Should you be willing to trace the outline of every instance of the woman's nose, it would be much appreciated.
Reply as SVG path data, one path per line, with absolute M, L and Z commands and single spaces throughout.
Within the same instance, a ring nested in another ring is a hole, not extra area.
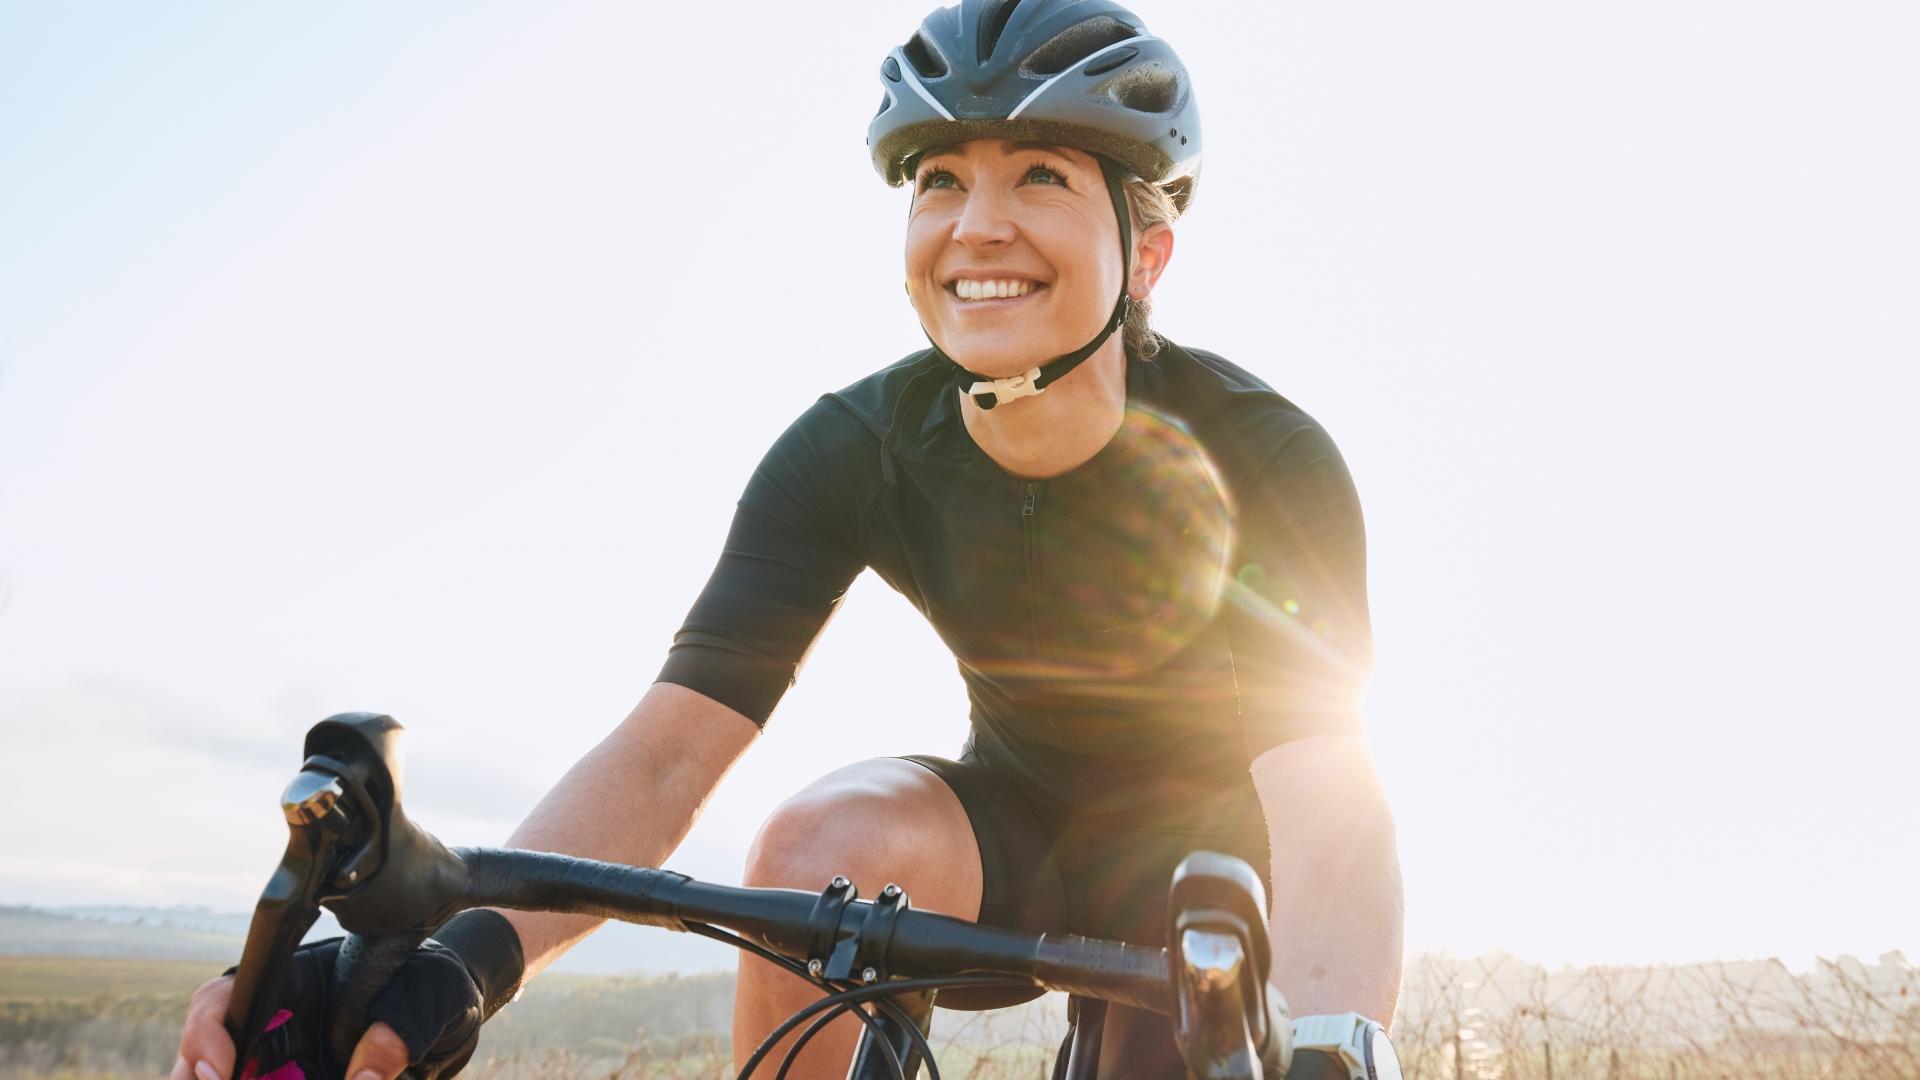
M 953 237 L 955 242 L 968 247 L 980 247 L 1010 242 L 1015 234 L 1015 229 L 1000 200 L 991 191 L 969 192 L 954 226 Z

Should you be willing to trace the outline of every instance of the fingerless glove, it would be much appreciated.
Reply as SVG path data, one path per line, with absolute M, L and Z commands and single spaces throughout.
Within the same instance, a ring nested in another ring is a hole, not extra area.
M 524 973 L 523 954 L 516 930 L 500 913 L 485 909 L 465 912 L 450 920 L 408 956 L 393 980 L 369 1006 L 368 1021 L 387 1023 L 407 1046 L 411 1075 L 428 1079 L 455 1076 L 468 1062 L 477 1047 L 480 1025 L 517 994 Z M 341 1075 L 349 1062 L 335 1060 L 329 1045 L 327 1004 L 343 938 L 334 938 L 304 945 L 293 952 L 282 1004 L 257 1044 L 248 1076 L 269 1080 L 318 1080 Z
M 458 914 L 434 932 L 432 938 L 453 951 L 466 966 L 480 992 L 483 1004 L 482 1020 L 488 1019 L 518 995 L 524 975 L 524 955 L 518 932 L 502 914 L 490 909 L 473 909 Z

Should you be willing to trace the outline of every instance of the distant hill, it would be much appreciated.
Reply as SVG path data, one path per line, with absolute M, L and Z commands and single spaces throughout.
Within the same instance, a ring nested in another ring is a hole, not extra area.
M 35 909 L 81 921 L 140 928 L 161 928 L 240 936 L 245 935 L 251 916 L 247 912 L 219 912 L 205 907 L 179 906 L 165 908 L 119 905 L 104 906 L 64 906 L 45 909 Z M 331 915 L 323 914 L 326 925 L 332 926 Z M 0 912 L 22 910 L 0 906 Z
M 18 907 L 0 907 L 0 954 L 35 956 L 55 955 L 188 960 L 229 963 L 238 955 L 244 932 L 244 918 L 236 930 L 206 913 L 188 913 L 159 909 L 143 912 L 136 909 L 79 909 L 86 913 Z
M 133 959 L 201 960 L 226 966 L 237 959 L 252 915 L 193 907 L 85 906 L 46 908 L 0 905 L 0 956 L 106 956 Z M 624 925 L 609 925 L 586 940 L 555 964 L 552 970 L 578 974 L 653 974 L 731 971 L 736 963 L 734 950 L 692 935 Z M 336 936 L 340 930 L 330 914 L 323 912 L 309 938 Z

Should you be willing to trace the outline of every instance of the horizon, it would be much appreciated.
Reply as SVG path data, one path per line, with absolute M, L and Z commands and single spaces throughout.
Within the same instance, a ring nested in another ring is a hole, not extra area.
M 558 974 L 615 978 L 733 973 L 739 954 L 735 948 L 691 934 L 677 933 L 663 928 L 611 923 L 570 950 L 548 969 Z M 1435 961 L 1459 964 L 1498 965 L 1510 961 L 1557 975 L 1574 975 L 1598 972 L 1740 966 L 1772 966 L 1794 976 L 1810 976 L 1853 963 L 1869 969 L 1917 970 L 1915 961 L 1897 948 L 1862 957 L 1849 953 L 1813 956 L 1808 964 L 1796 966 L 1778 955 L 1737 958 L 1672 959 L 1643 964 L 1547 964 L 1497 948 L 1470 954 L 1460 954 L 1441 948 L 1407 953 L 1405 971 Z M 136 905 L 77 905 L 54 907 L 13 904 L 0 897 L 0 917 L 10 912 L 48 915 L 83 923 L 106 923 L 137 932 L 195 928 L 192 917 L 239 922 L 251 918 L 249 910 L 220 910 L 198 905 L 159 907 Z M 656 950 L 646 949 L 661 934 L 671 934 L 680 955 L 710 958 L 714 966 L 673 966 L 656 962 Z M 0 956 L 118 955 L 133 959 L 151 958 L 111 952 L 66 953 L 45 949 L 23 952 L 11 950 L 0 944 Z M 339 927 L 324 910 L 320 921 L 305 937 L 309 941 L 339 934 Z M 118 921 L 99 913 L 115 913 L 130 917 L 184 917 L 181 924 Z M 623 959 L 645 952 L 647 958 L 636 966 L 622 967 Z M 606 930 L 622 939 L 619 946 L 609 946 Z M 237 932 L 209 931 L 239 940 Z
M 831 25 L 797 24 L 784 7 L 636 10 L 606 2 L 533 10 L 353 5 L 306 13 L 219 2 L 180 12 L 123 4 L 0 8 L 0 573 L 0 817 L 18 824 L 0 851 L 0 897 L 37 904 L 250 907 L 285 840 L 275 802 L 309 725 L 337 711 L 383 710 L 408 726 L 409 812 L 450 844 L 498 844 L 556 778 L 639 700 L 720 547 L 735 496 L 767 445 L 815 398 L 920 347 L 899 283 L 903 195 L 877 180 L 861 146 L 884 52 L 913 30 L 921 6 L 861 0 Z M 1367 516 L 1376 655 L 1368 728 L 1399 826 L 1409 951 L 1506 952 L 1551 965 L 1919 951 L 1919 713 L 1907 674 L 1920 650 L 1920 507 L 1913 498 L 1920 280 L 1920 146 L 1900 138 L 1920 77 L 1906 53 L 1920 10 L 1883 0 L 1807 15 L 1731 3 L 1546 11 L 1514 3 L 1315 10 L 1141 0 L 1137 7 L 1193 67 L 1209 133 L 1206 175 L 1155 303 L 1156 327 L 1247 367 L 1326 424 L 1353 470 Z M 772 720 L 668 865 L 702 879 L 737 883 L 748 840 L 779 798 L 852 757 L 957 751 L 968 711 L 950 656 L 915 611 L 864 573 Z M 711 42 L 747 59 L 805 53 L 771 100 L 753 80 L 715 77 Z

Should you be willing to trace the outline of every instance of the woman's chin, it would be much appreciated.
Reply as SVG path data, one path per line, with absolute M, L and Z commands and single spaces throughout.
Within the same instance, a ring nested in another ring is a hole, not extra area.
M 992 378 L 1001 378 L 1022 374 L 1051 359 L 1056 353 L 1035 353 L 1030 341 L 984 340 L 968 335 L 961 340 L 942 343 L 942 348 L 952 360 L 969 371 Z

